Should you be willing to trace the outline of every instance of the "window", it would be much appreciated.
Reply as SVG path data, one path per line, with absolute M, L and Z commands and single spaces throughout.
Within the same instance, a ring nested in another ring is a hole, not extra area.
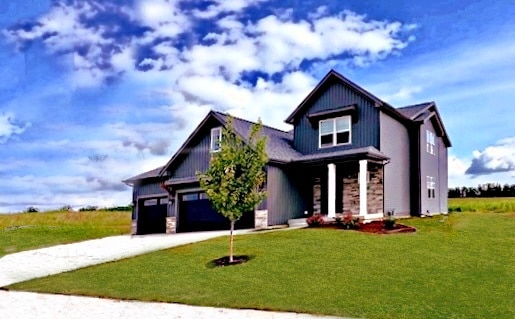
M 157 205 L 157 199 L 149 199 L 144 201 L 144 206 L 152 206 Z
M 433 155 L 436 155 L 435 141 L 435 137 L 434 133 L 428 130 L 426 130 L 426 149 L 427 153 L 429 153 Z
M 198 193 L 189 193 L 187 194 L 183 194 L 182 197 L 182 201 L 195 201 L 199 199 Z
M 338 118 L 323 120 L 319 121 L 319 147 L 329 147 L 339 145 L 349 144 L 351 141 L 351 117 L 349 116 L 338 117 Z
M 426 186 L 427 190 L 428 198 L 435 198 L 435 187 L 436 183 L 435 182 L 435 178 L 431 176 L 426 176 Z
M 222 128 L 220 127 L 216 127 L 218 128 L 213 128 L 211 131 L 211 138 L 210 149 L 212 152 L 216 152 L 220 150 L 220 143 L 222 136 Z

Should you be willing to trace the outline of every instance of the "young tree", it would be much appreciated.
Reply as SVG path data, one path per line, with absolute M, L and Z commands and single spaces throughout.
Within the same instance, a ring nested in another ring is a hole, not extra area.
M 235 222 L 239 220 L 244 213 L 251 211 L 265 198 L 266 194 L 263 188 L 266 176 L 264 170 L 267 159 L 265 150 L 266 138 L 258 136 L 262 126 L 260 121 L 251 127 L 251 132 L 245 142 L 235 131 L 232 124 L 232 119 L 229 115 L 226 126 L 222 131 L 222 137 L 220 143 L 220 150 L 213 154 L 209 168 L 204 174 L 197 173 L 201 187 L 206 193 L 214 208 L 230 221 L 230 247 L 229 262 L 233 263 L 233 234 Z

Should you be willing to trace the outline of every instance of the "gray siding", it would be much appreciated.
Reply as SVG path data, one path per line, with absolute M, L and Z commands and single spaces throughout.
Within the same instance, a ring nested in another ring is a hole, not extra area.
M 304 154 L 311 154 L 319 152 L 329 152 L 369 146 L 379 147 L 379 112 L 372 102 L 343 84 L 338 83 L 332 85 L 324 92 L 320 96 L 312 106 L 306 108 L 304 112 L 300 114 L 294 128 L 294 145 L 297 150 Z M 318 128 L 313 127 L 306 116 L 306 114 L 346 106 L 346 105 L 357 104 L 358 112 L 358 121 L 352 124 L 351 133 L 352 143 L 348 145 L 319 149 L 319 139 Z
M 440 208 L 439 212 L 444 213 L 448 213 L 448 156 L 447 149 L 442 140 L 438 137 L 439 153 L 438 151 L 439 163 L 439 181 L 438 185 L 440 189 Z
M 172 170 L 171 175 L 174 178 L 178 178 L 195 177 L 197 171 L 204 172 L 208 169 L 211 155 L 210 152 L 210 131 L 207 131 L 203 137 L 197 143 L 192 143 L 193 145 L 184 149 L 181 159 L 182 159 L 176 168 Z
M 390 162 L 384 167 L 384 208 L 385 212 L 394 210 L 396 215 L 406 216 L 410 214 L 410 143 L 408 129 L 402 124 L 388 115 L 380 112 L 380 151 L 390 158 Z
M 288 219 L 304 217 L 304 211 L 308 209 L 305 202 L 306 196 L 302 196 L 301 185 L 297 181 L 293 173 L 275 166 L 268 166 L 267 185 L 268 195 L 267 193 L 268 224 L 271 225 L 286 224 Z
M 447 159 L 447 151 L 442 152 L 442 148 L 444 148 L 441 138 L 437 137 L 431 120 L 428 120 L 420 126 L 420 178 L 421 200 L 421 213 L 426 214 L 441 213 L 441 208 L 440 203 L 442 199 L 441 196 L 441 190 L 444 186 L 447 192 L 447 176 L 443 177 L 440 173 L 441 166 L 441 162 Z M 435 135 L 435 144 L 436 154 L 434 155 L 427 152 L 426 145 L 426 133 L 427 129 Z M 430 176 L 434 178 L 435 186 L 435 198 L 429 198 L 427 184 L 427 176 Z

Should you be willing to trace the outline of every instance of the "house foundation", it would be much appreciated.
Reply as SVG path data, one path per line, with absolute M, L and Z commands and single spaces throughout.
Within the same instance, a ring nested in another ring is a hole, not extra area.
M 267 229 L 268 227 L 268 210 L 255 210 L 255 216 L 254 214 L 255 222 L 255 229 Z
M 172 217 L 166 217 L 166 233 L 168 234 L 172 234 L 176 233 L 176 217 L 174 216 Z

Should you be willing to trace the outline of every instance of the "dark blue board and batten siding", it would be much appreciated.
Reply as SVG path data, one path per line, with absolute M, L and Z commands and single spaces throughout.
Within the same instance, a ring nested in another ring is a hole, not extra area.
M 328 87 L 312 105 L 307 107 L 296 116 L 294 132 L 294 145 L 297 150 L 304 154 L 311 154 L 319 152 L 333 152 L 339 150 L 343 150 L 371 146 L 379 148 L 379 112 L 372 101 L 357 93 L 344 84 L 337 83 Z M 348 145 L 324 148 L 319 148 L 319 139 L 318 128 L 312 125 L 306 115 L 312 113 L 333 109 L 353 104 L 357 104 L 358 113 L 358 121 L 352 123 L 351 134 L 352 143 Z
M 286 224 L 289 219 L 303 217 L 305 211 L 308 209 L 305 201 L 307 197 L 303 196 L 302 185 L 293 171 L 288 170 L 278 167 L 269 165 L 267 168 L 267 188 L 274 191 L 268 191 L 266 200 L 268 212 L 268 224 L 273 225 Z
M 198 141 L 189 147 L 185 148 L 182 157 L 182 161 L 178 165 L 172 172 L 171 177 L 174 178 L 185 178 L 197 176 L 196 175 L 197 172 L 204 172 L 208 169 L 211 156 L 210 149 L 210 131 L 207 131 L 203 137 Z

